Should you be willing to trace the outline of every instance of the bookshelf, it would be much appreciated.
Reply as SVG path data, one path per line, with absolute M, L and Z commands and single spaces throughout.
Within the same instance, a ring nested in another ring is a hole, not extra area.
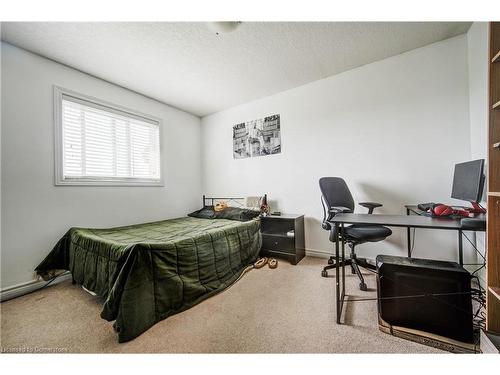
M 500 139 L 500 22 L 491 22 L 489 30 L 489 123 L 488 150 L 488 202 L 487 225 L 487 311 L 486 328 L 488 332 L 496 333 L 500 333 L 500 149 L 499 145 Z

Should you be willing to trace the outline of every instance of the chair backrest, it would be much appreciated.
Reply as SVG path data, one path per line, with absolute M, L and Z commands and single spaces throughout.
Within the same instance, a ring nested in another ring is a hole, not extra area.
M 340 206 L 348 208 L 354 213 L 355 204 L 352 196 L 346 183 L 342 178 L 338 177 L 322 177 L 319 181 L 320 189 L 324 198 L 325 202 L 329 208 L 337 206 Z

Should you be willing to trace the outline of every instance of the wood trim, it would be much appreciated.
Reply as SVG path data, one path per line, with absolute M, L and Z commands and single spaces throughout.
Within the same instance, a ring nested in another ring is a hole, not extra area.
M 491 60 L 492 63 L 495 63 L 500 61 L 500 52 L 499 50 L 496 54 Z
M 488 291 L 499 300 L 500 300 L 500 287 L 488 287 Z
M 500 335 L 500 299 L 496 298 L 498 297 L 492 293 L 490 288 L 488 288 L 487 297 L 487 313 L 486 326 L 486 330 Z

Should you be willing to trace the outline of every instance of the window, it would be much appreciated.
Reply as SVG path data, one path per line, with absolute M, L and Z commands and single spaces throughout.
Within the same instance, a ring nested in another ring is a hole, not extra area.
M 56 87 L 54 91 L 55 101 L 56 145 L 56 185 L 117 185 L 162 186 L 160 158 L 160 120 L 144 115 Z

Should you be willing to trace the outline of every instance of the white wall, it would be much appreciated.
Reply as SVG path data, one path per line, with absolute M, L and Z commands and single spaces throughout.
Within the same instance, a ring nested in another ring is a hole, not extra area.
M 201 198 L 200 143 L 200 119 L 194 116 L 139 95 L 127 90 L 2 42 L 1 75 L 2 165 L 1 188 L 2 212 L 1 289 L 20 283 L 32 280 L 34 268 L 48 253 L 59 238 L 72 226 L 108 227 L 182 216 L 199 207 Z M 161 118 L 164 126 L 162 167 L 164 168 L 165 187 L 94 187 L 54 186 L 53 101 L 53 84 Z
M 356 201 L 376 201 L 385 204 L 380 213 L 404 213 L 403 204 L 435 201 L 455 203 L 450 197 L 454 163 L 470 159 L 467 36 L 462 35 L 284 92 L 236 107 L 202 118 L 202 148 L 203 191 L 208 194 L 250 195 L 268 193 L 275 209 L 290 213 L 302 213 L 306 215 L 306 247 L 310 253 L 333 252 L 326 233 L 320 226 L 322 215 L 318 179 L 322 176 L 341 176 L 345 178 Z M 282 154 L 262 157 L 232 160 L 232 125 L 253 119 L 280 113 L 282 130 Z M 457 234 L 451 232 L 418 230 L 414 256 L 456 260 Z M 396 229 L 388 241 L 360 246 L 359 253 L 372 255 L 382 252 L 406 255 L 406 239 L 404 230 Z M 364 212 L 363 207 L 358 207 L 356 212 Z

